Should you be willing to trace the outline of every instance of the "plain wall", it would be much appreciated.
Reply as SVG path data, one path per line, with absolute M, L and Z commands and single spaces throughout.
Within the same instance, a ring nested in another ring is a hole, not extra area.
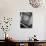
M 15 37 L 17 40 L 28 40 L 29 39 L 29 37 L 32 37 L 35 34 L 37 35 L 37 39 L 39 39 L 39 40 L 46 40 L 46 33 L 45 32 L 46 32 L 46 28 L 45 27 L 46 27 L 46 7 L 44 3 L 42 7 L 39 7 L 39 8 L 33 8 L 29 3 L 29 0 L 0 0 L 0 21 L 5 15 L 6 17 L 12 17 L 14 19 L 12 20 L 12 25 L 9 31 L 7 32 L 10 33 L 13 37 Z M 20 28 L 20 12 L 32 12 L 33 15 L 33 28 L 25 28 L 25 29 L 22 29 Z M 4 35 L 3 31 L 0 29 L 0 39 L 4 39 L 4 36 L 3 35 Z M 3 36 L 3 37 L 2 36 Z

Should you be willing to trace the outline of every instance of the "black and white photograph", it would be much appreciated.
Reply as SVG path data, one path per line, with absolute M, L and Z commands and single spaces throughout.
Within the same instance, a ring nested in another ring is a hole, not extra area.
M 20 28 L 32 28 L 32 23 L 33 21 L 32 18 L 33 20 L 32 16 L 32 12 L 20 12 L 21 21 L 20 22 Z

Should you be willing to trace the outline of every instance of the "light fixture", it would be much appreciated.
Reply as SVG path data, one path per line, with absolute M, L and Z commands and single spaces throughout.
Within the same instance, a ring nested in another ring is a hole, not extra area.
M 29 0 L 30 5 L 32 5 L 32 7 L 37 8 L 41 5 L 43 0 Z

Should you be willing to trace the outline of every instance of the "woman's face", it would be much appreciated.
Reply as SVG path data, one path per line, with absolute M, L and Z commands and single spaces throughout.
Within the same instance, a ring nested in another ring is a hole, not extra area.
M 26 15 L 23 17 L 25 21 L 29 21 L 29 16 Z

